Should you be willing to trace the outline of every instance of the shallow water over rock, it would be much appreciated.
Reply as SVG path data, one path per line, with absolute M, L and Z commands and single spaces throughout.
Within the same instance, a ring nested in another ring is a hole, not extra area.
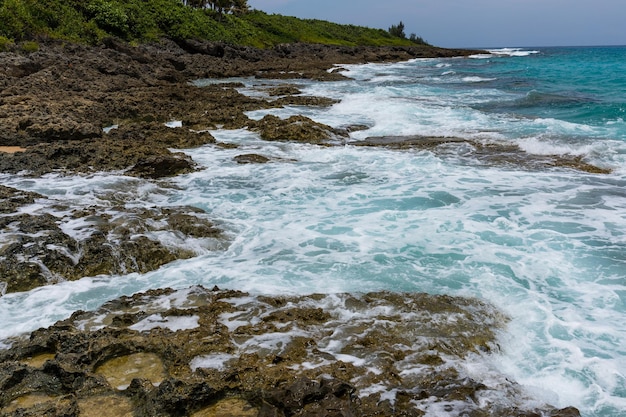
M 148 380 L 154 385 L 158 385 L 162 382 L 166 375 L 163 363 L 159 356 L 153 353 L 148 353 L 142 352 L 129 355 L 116 357 L 100 365 L 95 369 L 95 373 L 103 375 L 111 386 L 121 390 L 126 389 L 135 378 L 140 378 Z

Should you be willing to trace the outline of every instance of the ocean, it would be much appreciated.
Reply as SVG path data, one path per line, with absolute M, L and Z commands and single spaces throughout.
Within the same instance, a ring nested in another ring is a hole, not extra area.
M 223 251 L 205 251 L 196 258 L 174 262 L 151 273 L 92 277 L 0 297 L 0 342 L 67 317 L 77 310 L 91 310 L 116 297 L 160 287 L 185 288 L 196 284 L 247 291 L 253 294 L 293 294 L 360 292 L 385 290 L 476 297 L 494 305 L 511 319 L 499 338 L 500 351 L 484 359 L 535 397 L 559 407 L 576 406 L 585 417 L 626 416 L 626 47 L 610 47 L 516 48 L 499 49 L 467 58 L 417 59 L 409 62 L 339 66 L 335 68 L 352 79 L 333 82 L 260 80 L 252 78 L 196 81 L 197 86 L 221 81 L 242 81 L 241 93 L 262 96 L 265 87 L 287 82 L 296 84 L 303 94 L 330 97 L 340 101 L 331 107 L 288 107 L 247 113 L 254 120 L 271 113 L 284 118 L 298 113 L 337 128 L 361 125 L 366 129 L 353 131 L 347 144 L 334 147 L 264 141 L 249 130 L 216 130 L 211 132 L 219 141 L 236 144 L 238 148 L 208 146 L 184 151 L 206 169 L 164 181 L 147 181 L 118 174 L 33 178 L 0 174 L 3 184 L 83 206 L 111 204 L 111 195 L 130 206 L 192 205 L 204 209 L 229 236 L 231 245 Z M 415 135 L 466 139 L 434 149 L 393 149 L 353 146 L 367 137 Z M 603 175 L 542 162 L 554 156 L 574 158 L 611 172 Z M 266 164 L 237 164 L 232 158 L 243 153 L 259 153 L 275 160 Z M 475 152 L 477 144 L 499 144 L 494 153 L 514 147 L 512 155 L 490 155 Z M 81 233 L 67 224 L 66 233 Z M 161 235 L 160 239 L 175 239 L 175 235 Z

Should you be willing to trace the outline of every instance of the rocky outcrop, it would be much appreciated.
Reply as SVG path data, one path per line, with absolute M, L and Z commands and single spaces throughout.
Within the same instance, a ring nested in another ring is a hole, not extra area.
M 234 160 L 239 164 L 260 164 L 269 162 L 271 159 L 262 155 L 256 154 L 242 154 L 234 157 Z
M 508 142 L 483 141 L 451 137 L 404 136 L 387 136 L 383 137 L 369 137 L 363 140 L 351 142 L 351 145 L 369 147 L 382 147 L 401 150 L 413 149 L 420 150 L 428 150 L 443 156 L 447 156 L 471 158 L 473 162 L 479 161 L 487 165 L 504 166 L 510 166 L 517 169 L 540 170 L 552 167 L 570 169 L 595 174 L 608 174 L 612 170 L 591 164 L 585 161 L 582 156 L 563 154 L 548 155 L 538 154 L 529 154 L 515 144 Z
M 74 280 L 89 276 L 120 274 L 152 271 L 169 262 L 197 256 L 198 252 L 189 248 L 188 241 L 193 240 L 207 251 L 225 247 L 226 243 L 220 230 L 214 226 L 203 211 L 192 207 L 140 208 L 128 208 L 122 205 L 107 207 L 101 206 L 69 207 L 58 201 L 48 201 L 44 196 L 15 190 L 8 187 L 0 187 L 0 194 L 5 198 L 0 207 L 0 234 L 2 241 L 0 248 L 0 293 L 24 291 L 65 280 Z M 18 208 L 32 204 L 36 201 L 46 208 L 30 209 L 23 213 L 16 212 Z
M 257 123 L 251 123 L 253 130 L 259 131 L 261 138 L 268 141 L 283 141 L 300 142 L 314 144 L 329 144 L 333 141 L 340 140 L 348 136 L 346 132 L 314 121 L 304 116 L 292 116 L 287 119 L 282 119 L 272 115 L 267 115 Z
M 134 46 L 109 38 L 100 47 L 93 47 L 50 41 L 36 52 L 28 54 L 6 53 L 1 56 L 0 75 L 4 80 L 0 94 L 0 145 L 32 145 L 36 143 L 68 139 L 92 139 L 101 136 L 101 129 L 117 120 L 151 118 L 155 120 L 184 119 L 198 113 L 209 113 L 205 119 L 208 125 L 227 122 L 233 115 L 218 117 L 213 113 L 218 106 L 221 113 L 229 112 L 228 98 L 207 97 L 213 89 L 200 91 L 185 83 L 192 79 L 215 77 L 246 76 L 289 78 L 336 78 L 340 75 L 326 70 L 336 64 L 410 59 L 419 56 L 446 54 L 450 56 L 470 53 L 470 51 L 450 50 L 426 47 L 345 47 L 301 44 L 280 46 L 273 49 L 262 50 L 253 48 L 195 41 L 183 41 L 179 45 L 164 39 L 160 43 Z M 279 88 L 272 94 L 283 95 L 297 95 L 293 89 Z M 236 112 L 241 111 L 247 104 L 239 103 Z
M 105 407 L 118 415 L 153 416 L 197 416 L 222 415 L 253 416 L 418 416 L 444 408 L 449 414 L 481 416 L 530 416 L 579 417 L 575 408 L 559 410 L 531 399 L 520 387 L 495 371 L 470 374 L 466 362 L 487 361 L 496 348 L 495 333 L 506 320 L 490 306 L 476 300 L 423 294 L 386 293 L 319 295 L 292 297 L 250 296 L 242 292 L 195 287 L 185 290 L 156 290 L 111 301 L 94 312 L 79 312 L 49 328 L 34 331 L 28 339 L 14 341 L 10 349 L 0 352 L 0 415 L 41 415 L 92 416 Z

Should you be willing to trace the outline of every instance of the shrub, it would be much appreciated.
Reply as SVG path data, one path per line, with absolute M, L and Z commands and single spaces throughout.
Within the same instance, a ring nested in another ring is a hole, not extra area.
M 31 53 L 35 52 L 39 50 L 39 45 L 37 42 L 33 41 L 25 41 L 21 44 L 21 48 L 24 52 Z
M 28 9 L 22 0 L 5 0 L 1 3 L 0 10 L 0 36 L 4 36 L 10 38 L 22 39 L 26 37 L 27 32 L 33 27 L 32 17 Z
M 87 9 L 87 13 L 92 16 L 93 21 L 102 29 L 112 34 L 119 36 L 123 38 L 127 38 L 129 32 L 128 17 L 122 5 L 120 5 L 111 1 L 97 0 L 88 4 Z
M 9 50 L 13 45 L 13 41 L 3 36 L 0 36 L 0 52 L 4 52 Z
M 0 36 L 17 41 L 46 38 L 56 38 L 93 44 L 97 43 L 107 36 L 116 36 L 131 42 L 151 41 L 163 36 L 178 39 L 194 38 L 261 47 L 270 47 L 282 43 L 296 42 L 344 45 L 409 45 L 422 41 L 417 37 L 406 40 L 403 24 L 391 26 L 390 31 L 349 25 L 342 25 L 319 20 L 307 20 L 278 15 L 269 15 L 260 11 L 249 11 L 245 0 L 208 1 L 204 0 L 0 0 Z

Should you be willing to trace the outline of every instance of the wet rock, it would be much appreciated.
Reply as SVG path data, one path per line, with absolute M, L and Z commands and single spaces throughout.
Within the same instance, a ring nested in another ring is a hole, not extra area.
M 0 214 L 7 214 L 14 213 L 19 207 L 34 203 L 36 199 L 45 198 L 45 197 L 37 193 L 18 190 L 13 188 L 0 185 Z
M 135 378 L 140 378 L 148 380 L 152 385 L 159 386 L 165 377 L 165 371 L 161 360 L 157 354 L 142 352 L 124 356 L 115 357 L 100 365 L 95 369 L 95 373 L 103 375 L 111 386 L 121 390 L 126 389 Z
M 102 130 L 100 125 L 88 122 L 84 122 L 68 119 L 64 117 L 60 120 L 55 117 L 36 120 L 29 118 L 20 120 L 18 127 L 24 131 L 24 134 L 31 137 L 44 138 L 48 141 L 55 140 L 77 140 L 98 138 L 102 136 Z
M 252 405 L 244 399 L 235 397 L 233 398 L 226 398 L 218 401 L 216 404 L 197 411 L 191 414 L 191 417 L 225 417 L 229 416 L 246 417 L 258 417 L 260 410 Z
M 254 154 L 241 154 L 243 155 L 238 155 L 234 157 L 234 159 L 237 163 L 242 164 L 253 164 L 266 163 L 270 161 L 270 158 L 266 157 L 262 155 Z
M 259 131 L 262 138 L 269 141 L 291 141 L 315 144 L 326 144 L 336 139 L 341 138 L 346 136 L 345 132 L 335 129 L 331 127 L 314 121 L 304 116 L 293 116 L 284 120 L 272 115 L 268 115 L 253 125 L 254 129 Z
M 223 240 L 221 231 L 210 222 L 203 211 L 190 207 L 178 207 L 143 209 L 92 207 L 86 210 L 72 209 L 57 202 L 54 212 L 38 212 L 12 215 L 8 214 L 0 218 L 0 293 L 24 291 L 66 280 L 74 280 L 89 276 L 152 271 L 169 262 L 195 256 L 199 254 L 187 246 L 190 239 L 196 241 L 199 247 L 209 250 L 220 248 Z M 12 205 L 10 199 L 0 207 L 9 207 L 4 210 L 15 210 L 17 202 L 28 205 L 37 195 L 12 190 L 5 187 L 0 191 L 14 196 Z M 164 241 L 159 240 L 159 234 L 172 234 Z
M 127 173 L 145 178 L 155 179 L 174 176 L 180 174 L 192 172 L 195 168 L 195 164 L 191 158 L 186 155 L 178 152 L 177 154 L 152 156 L 139 160 Z
M 133 417 L 133 407 L 132 402 L 128 398 L 118 395 L 110 395 L 95 396 L 79 399 L 77 402 L 80 417 Z
M 325 107 L 329 107 L 339 102 L 340 101 L 324 97 L 308 96 L 285 96 L 287 97 L 282 97 L 271 102 L 273 105 L 280 106 L 308 106 Z
M 0 170 L 13 173 L 23 172 L 36 176 L 53 172 L 70 174 L 75 173 L 91 173 L 99 171 L 117 171 L 130 169 L 129 174 L 151 178 L 157 178 L 189 172 L 195 169 L 195 165 L 191 159 L 183 154 L 171 152 L 168 148 L 189 148 L 214 143 L 215 139 L 207 132 L 192 132 L 187 129 L 171 129 L 162 124 L 148 122 L 124 126 L 113 130 L 102 139 L 97 141 L 60 141 L 53 143 L 43 143 L 30 147 L 26 151 L 14 154 L 0 154 Z
M 267 91 L 270 96 L 279 96 L 296 95 L 301 94 L 301 92 L 298 87 L 297 87 L 293 85 L 284 85 L 280 86 L 268 89 Z
M 44 410 L 60 410 L 60 403 L 66 404 L 68 410 L 84 410 L 95 404 L 106 404 L 127 414 L 129 406 L 134 416 L 182 415 L 205 416 L 227 409 L 234 415 L 289 416 L 338 416 L 419 415 L 446 407 L 451 414 L 574 417 L 580 415 L 575 408 L 557 409 L 548 405 L 540 407 L 517 385 L 498 373 L 469 375 L 464 361 L 489 360 L 489 355 L 496 351 L 495 334 L 506 321 L 493 307 L 472 299 L 422 294 L 386 293 L 316 295 L 293 297 L 252 297 L 242 292 L 194 287 L 184 290 L 159 289 L 113 300 L 94 312 L 76 312 L 70 318 L 13 341 L 11 348 L 0 352 L 0 415 L 10 415 L 20 402 L 28 416 Z M 33 366 L 33 357 L 45 355 L 44 365 Z
M 508 166 L 515 168 L 531 170 L 543 170 L 547 168 L 558 168 L 573 169 L 584 172 L 596 174 L 608 174 L 612 170 L 600 167 L 584 161 L 582 156 L 566 155 L 545 155 L 529 154 L 514 143 L 496 142 L 484 142 L 469 139 L 450 137 L 404 136 L 386 136 L 384 137 L 369 137 L 361 141 L 356 141 L 349 143 L 354 146 L 381 147 L 403 150 L 412 149 L 432 151 L 440 155 L 467 158 L 481 162 L 487 165 Z

